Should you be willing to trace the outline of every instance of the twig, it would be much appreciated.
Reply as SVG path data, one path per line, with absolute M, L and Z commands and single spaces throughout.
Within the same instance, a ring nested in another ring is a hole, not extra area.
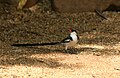
M 104 16 L 100 10 L 96 9 L 95 10 L 96 14 L 103 18 L 104 19 L 108 20 L 106 19 L 108 18 Z

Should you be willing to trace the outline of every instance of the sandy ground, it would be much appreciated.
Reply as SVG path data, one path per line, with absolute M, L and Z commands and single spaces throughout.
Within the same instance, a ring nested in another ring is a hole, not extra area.
M 7 66 L 0 66 L 0 77 L 3 78 L 119 78 L 120 76 L 120 55 L 104 56 L 96 56 L 91 54 L 89 55 L 79 55 L 81 54 L 76 55 L 57 53 L 51 53 L 49 54 L 44 54 L 38 55 L 40 54 L 33 55 L 28 58 L 30 58 L 45 59 L 43 58 L 48 59 L 57 60 L 56 65 L 54 66 L 54 62 L 51 61 L 52 64 L 51 67 L 42 66 L 27 66 L 23 65 Z M 47 64 L 47 61 L 46 62 Z
M 120 76 L 120 55 L 96 55 L 92 53 L 94 52 L 86 51 L 90 53 L 85 53 L 81 51 L 81 54 L 68 54 L 55 52 L 51 52 L 46 54 L 32 54 L 29 56 L 21 57 L 19 56 L 18 58 L 14 58 L 12 57 L 8 59 L 11 59 L 7 61 L 5 65 L 0 65 L 0 78 L 119 78 Z M 97 45 L 78 45 L 77 48 L 84 48 L 109 49 L 113 49 L 117 51 L 120 50 L 119 45 L 117 44 L 113 46 L 107 46 L 101 45 L 103 46 Z M 13 64 L 11 64 L 15 62 L 13 61 L 22 62 L 18 65 L 17 63 Z M 18 52 L 23 51 L 21 50 L 17 50 Z M 88 54 L 91 53 L 93 54 Z M 119 48 L 116 48 L 117 47 Z M 3 60 L 4 62 L 4 59 Z M 9 63 L 10 62 L 12 63 Z

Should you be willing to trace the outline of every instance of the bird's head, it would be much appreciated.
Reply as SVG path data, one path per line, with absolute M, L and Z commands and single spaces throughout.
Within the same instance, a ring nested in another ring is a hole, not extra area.
M 73 34 L 77 35 L 77 34 L 76 30 L 72 29 L 69 29 L 70 33 Z

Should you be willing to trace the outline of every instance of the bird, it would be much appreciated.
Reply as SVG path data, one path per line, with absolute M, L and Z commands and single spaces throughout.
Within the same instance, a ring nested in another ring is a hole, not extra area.
M 39 46 L 52 45 L 64 45 L 65 46 L 65 50 L 68 50 L 69 47 L 75 47 L 76 46 L 79 39 L 78 35 L 76 31 L 77 30 L 71 29 L 69 29 L 70 33 L 66 38 L 58 42 L 44 43 L 40 43 L 28 44 L 30 43 L 24 44 L 13 44 L 10 46 L 14 46 L 18 47 L 23 46 L 21 47 L 28 46 Z
M 67 51 L 68 47 L 75 47 L 76 46 L 79 39 L 78 35 L 77 34 L 76 30 L 70 29 L 70 33 L 71 32 L 68 36 L 69 37 L 67 37 L 60 42 L 61 45 L 62 43 L 65 47 L 65 51 L 66 49 Z

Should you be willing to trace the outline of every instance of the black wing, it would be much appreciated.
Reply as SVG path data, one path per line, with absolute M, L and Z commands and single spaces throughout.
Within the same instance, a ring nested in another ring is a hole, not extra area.
M 73 40 L 71 36 L 68 36 L 68 37 L 62 40 L 61 43 L 67 43 Z

